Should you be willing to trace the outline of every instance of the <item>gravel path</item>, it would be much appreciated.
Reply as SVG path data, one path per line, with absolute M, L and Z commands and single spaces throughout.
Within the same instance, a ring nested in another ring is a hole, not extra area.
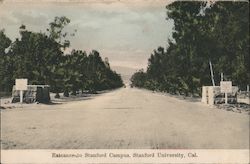
M 62 103 L 53 105 L 34 104 L 21 106 L 17 108 L 1 110 L 2 136 L 2 148 L 7 149 L 69 149 L 102 148 L 106 149 L 135 148 L 157 148 L 161 149 L 180 148 L 184 149 L 201 148 L 244 148 L 249 149 L 249 115 L 231 112 L 214 108 L 208 107 L 199 102 L 195 102 L 177 99 L 177 98 L 149 91 L 132 88 L 122 88 L 120 89 L 99 95 L 89 99 Z

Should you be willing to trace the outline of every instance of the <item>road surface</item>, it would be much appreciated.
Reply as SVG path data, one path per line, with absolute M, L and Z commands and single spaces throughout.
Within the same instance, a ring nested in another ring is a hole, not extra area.
M 170 96 L 145 90 L 141 90 L 133 88 L 122 88 L 120 89 L 99 95 L 87 100 L 75 101 L 54 105 L 40 105 L 42 104 L 25 105 L 21 108 L 1 110 L 2 134 L 2 145 L 4 149 L 70 149 L 85 149 L 92 148 L 115 149 L 140 148 L 169 149 L 173 148 L 190 149 L 199 148 L 203 149 L 208 148 L 242 148 L 249 149 L 249 115 L 231 112 L 208 107 L 201 103 L 183 100 Z

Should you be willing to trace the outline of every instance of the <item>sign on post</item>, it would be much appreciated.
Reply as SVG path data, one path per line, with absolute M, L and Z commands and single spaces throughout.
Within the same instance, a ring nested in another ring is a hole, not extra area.
M 27 87 L 28 83 L 28 79 L 16 79 L 15 84 L 16 82 L 16 90 L 19 90 L 20 92 L 20 103 L 23 103 L 23 91 L 28 89 L 28 85 Z
M 232 81 L 221 81 L 220 83 L 220 87 L 221 93 L 225 93 L 225 103 L 226 105 L 228 101 L 227 100 L 228 97 L 227 96 L 228 93 L 232 93 Z

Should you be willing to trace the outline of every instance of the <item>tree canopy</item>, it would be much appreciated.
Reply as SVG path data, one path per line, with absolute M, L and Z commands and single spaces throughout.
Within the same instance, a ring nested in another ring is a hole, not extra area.
M 243 89 L 250 83 L 250 73 L 249 40 L 249 3 L 245 2 L 217 2 L 210 4 L 207 2 L 189 1 L 178 1 L 171 4 L 166 7 L 167 13 L 167 19 L 174 19 L 174 31 L 172 35 L 173 39 L 168 41 L 169 45 L 166 50 L 162 47 L 156 48 L 148 61 L 148 67 L 142 78 L 142 72 L 135 73 L 132 78 L 132 85 L 146 88 L 154 90 L 166 91 L 171 93 L 190 94 L 202 93 L 200 91 L 202 85 L 212 85 L 211 80 L 209 66 L 209 60 L 212 63 L 215 76 L 215 82 L 219 86 L 220 78 L 220 74 L 224 73 L 224 80 L 232 80 L 233 84 L 238 86 Z
M 19 29 L 20 39 L 18 38 L 13 42 L 5 35 L 4 30 L 0 31 L 0 69 L 1 67 L 0 76 L 1 79 L 0 84 L 0 91 L 5 92 L 10 92 L 15 82 L 15 78 L 26 78 L 29 80 L 29 84 L 50 85 L 51 91 L 56 93 L 63 92 L 66 97 L 70 93 L 75 94 L 80 90 L 88 90 L 92 92 L 96 91 L 116 88 L 121 87 L 123 83 L 120 75 L 111 70 L 107 61 L 103 61 L 98 51 L 94 50 L 88 55 L 85 51 L 73 49 L 71 53 L 64 55 L 63 50 L 70 46 L 70 41 L 66 39 L 67 32 L 63 32 L 64 27 L 71 21 L 65 17 L 56 17 L 53 22 L 50 23 L 46 33 L 40 32 L 38 33 L 27 30 L 25 25 L 21 25 Z

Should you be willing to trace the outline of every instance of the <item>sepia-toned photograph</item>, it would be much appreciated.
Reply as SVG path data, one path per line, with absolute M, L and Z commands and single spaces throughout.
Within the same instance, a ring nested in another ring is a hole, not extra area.
M 250 150 L 250 94 L 249 90 L 250 80 L 249 29 L 249 1 L 240 0 L 228 1 L 209 0 L 195 1 L 160 0 L 5 0 L 0 0 L 0 102 L 1 124 L 1 151 L 24 150 L 78 150 L 85 149 L 152 150 L 225 149 L 236 150 Z M 146 153 L 136 155 L 132 157 L 149 157 Z M 102 154 L 90 154 L 90 157 L 98 157 Z M 51 157 L 58 157 L 54 152 Z M 160 153 L 152 155 L 161 157 Z M 108 154 L 109 158 L 117 156 Z M 187 156 L 196 157 L 196 154 Z

